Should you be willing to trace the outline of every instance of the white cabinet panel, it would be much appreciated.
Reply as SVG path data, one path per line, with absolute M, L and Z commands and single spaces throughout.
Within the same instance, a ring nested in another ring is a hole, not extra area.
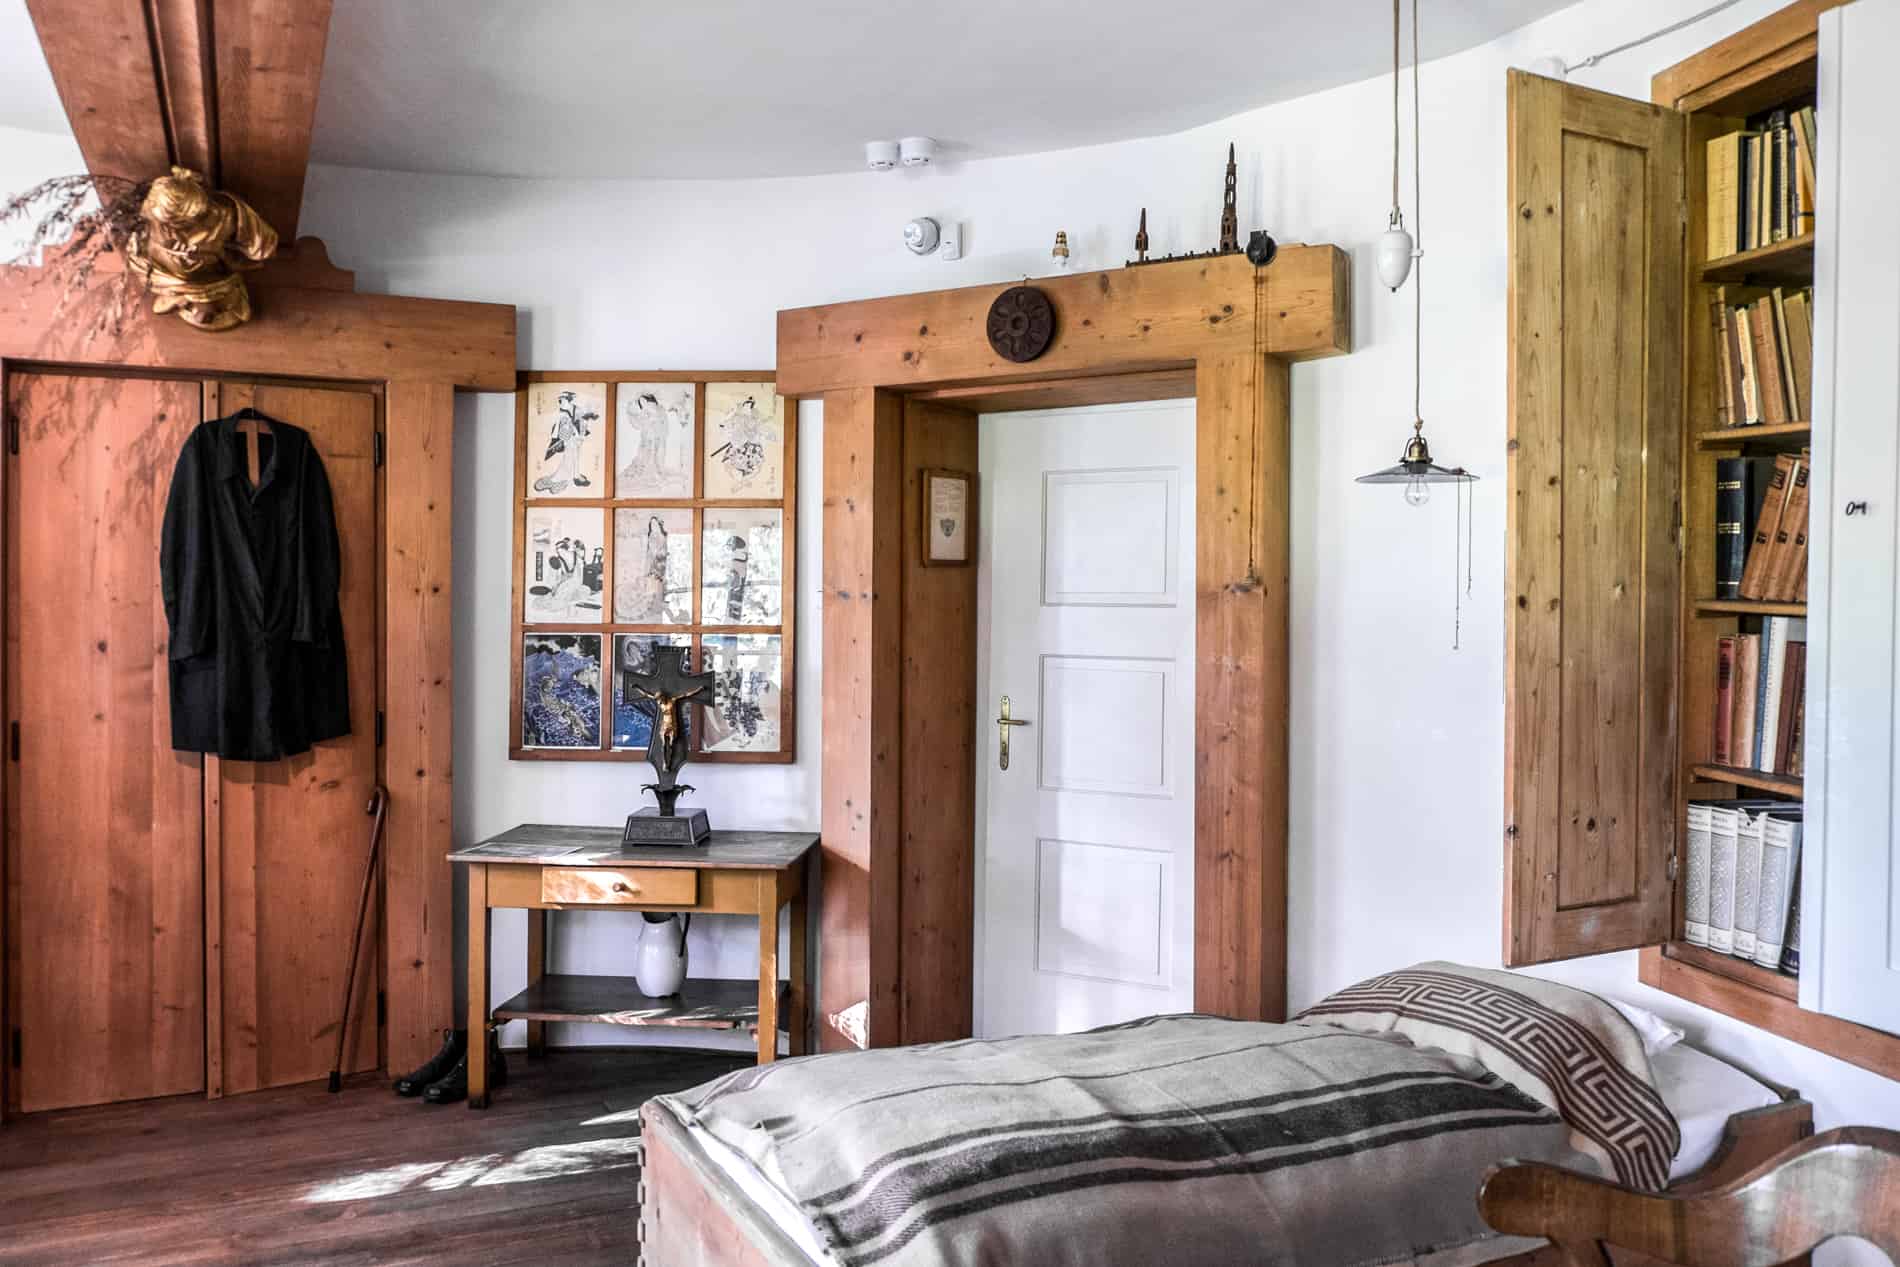
M 1900 686 L 1895 667 L 1896 632 L 1900 625 L 1900 311 L 1900 240 L 1891 223 L 1900 201 L 1900 171 L 1890 127 L 1900 112 L 1900 78 L 1891 73 L 1891 52 L 1900 46 L 1900 1 L 1867 0 L 1824 13 L 1820 20 L 1815 360 L 1810 585 L 1806 842 L 1803 847 L 1802 1006 L 1900 1033 L 1900 848 L 1896 841 L 1896 792 L 1900 792 Z

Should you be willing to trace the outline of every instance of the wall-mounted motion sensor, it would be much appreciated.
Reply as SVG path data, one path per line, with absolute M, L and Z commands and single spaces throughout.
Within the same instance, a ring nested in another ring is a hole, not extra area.
M 903 228 L 903 238 L 906 246 L 913 254 L 924 255 L 932 253 L 938 248 L 940 240 L 940 226 L 935 219 L 928 217 L 922 217 L 909 221 Z
M 868 169 L 875 171 L 885 171 L 894 169 L 899 164 L 900 148 L 896 141 L 883 140 L 865 142 L 865 157 Z
M 936 151 L 936 143 L 933 138 L 921 136 L 905 137 L 899 143 L 902 164 L 907 167 L 920 167 L 932 164 Z

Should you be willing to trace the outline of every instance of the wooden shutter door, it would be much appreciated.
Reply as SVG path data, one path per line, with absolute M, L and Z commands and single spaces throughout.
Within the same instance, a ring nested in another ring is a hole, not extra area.
M 1671 924 L 1680 567 L 1676 534 L 1682 415 L 1684 119 L 1674 111 L 1513 71 L 1508 86 L 1510 211 L 1510 506 L 1507 537 L 1505 962 L 1518 965 L 1659 942 Z
M 204 1085 L 205 1017 L 201 825 L 202 759 L 171 750 L 167 627 L 158 573 L 160 528 L 174 462 L 185 438 L 201 418 L 198 383 L 35 373 L 10 377 L 7 406 L 21 441 L 7 471 L 7 702 L 21 745 L 8 770 L 7 872 L 17 918 L 8 969 L 20 1046 L 13 1108 L 26 1112 L 198 1091 Z
M 377 472 L 373 460 L 378 399 L 366 390 L 225 383 L 212 387 L 219 416 L 249 405 L 308 432 L 330 482 L 341 548 L 340 602 L 349 668 L 351 733 L 285 760 L 259 763 L 212 759 L 206 830 L 207 864 L 220 879 L 213 925 L 221 931 L 213 960 L 221 1041 L 213 1052 L 212 1094 L 230 1094 L 320 1078 L 331 1068 L 341 998 L 367 854 L 369 820 L 364 811 L 377 779 L 375 732 L 378 686 Z M 380 1062 L 374 1000 L 378 973 L 374 937 L 366 934 L 344 1071 L 372 1069 Z

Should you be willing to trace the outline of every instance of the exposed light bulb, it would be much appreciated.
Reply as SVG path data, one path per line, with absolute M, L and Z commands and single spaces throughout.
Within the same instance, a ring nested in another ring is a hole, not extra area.
M 1414 475 L 1407 482 L 1404 493 L 1404 500 L 1408 505 L 1416 507 L 1428 504 L 1430 497 L 1430 487 L 1422 475 Z

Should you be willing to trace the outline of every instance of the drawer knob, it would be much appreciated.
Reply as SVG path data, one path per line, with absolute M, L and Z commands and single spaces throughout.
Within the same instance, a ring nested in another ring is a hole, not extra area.
M 624 881 L 615 881 L 612 887 L 613 892 L 621 894 L 631 894 L 634 890 Z

